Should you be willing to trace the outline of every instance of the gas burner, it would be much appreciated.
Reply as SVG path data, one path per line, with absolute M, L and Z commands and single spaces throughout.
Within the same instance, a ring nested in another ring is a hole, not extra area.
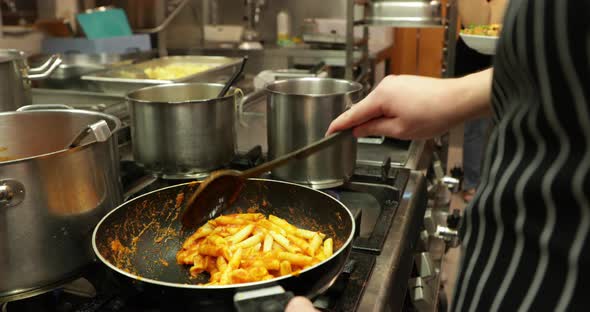
M 74 284 L 75 280 L 79 277 L 80 272 L 77 272 L 59 281 L 41 286 L 27 289 L 23 289 L 19 290 L 16 294 L 6 294 L 1 297 L 0 305 L 1 304 L 7 305 L 8 303 L 37 297 L 53 291 L 67 287 L 72 288 L 69 284 Z
M 314 306 L 323 311 L 355 311 L 357 308 L 366 286 L 366 282 L 370 277 L 376 260 L 375 256 L 370 254 L 352 251 L 346 264 L 342 272 L 338 277 L 335 283 L 323 294 L 317 297 L 314 301 Z

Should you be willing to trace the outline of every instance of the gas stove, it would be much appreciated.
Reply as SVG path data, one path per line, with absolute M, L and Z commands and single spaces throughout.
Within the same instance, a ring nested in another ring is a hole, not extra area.
M 357 222 L 357 231 L 350 256 L 342 272 L 332 286 L 314 300 L 314 306 L 323 311 L 352 311 L 379 310 L 389 305 L 379 293 L 385 290 L 399 291 L 402 305 L 405 298 L 405 291 L 411 268 L 404 268 L 408 272 L 395 277 L 396 267 L 402 268 L 405 264 L 402 257 L 412 258 L 413 250 L 412 245 L 424 212 L 419 212 L 411 217 L 416 221 L 409 224 L 407 219 L 409 208 L 423 205 L 415 199 L 421 184 L 416 178 L 420 176 L 407 169 L 391 167 L 391 159 L 385 159 L 381 165 L 367 164 L 358 164 L 354 175 L 347 184 L 323 191 L 339 200 L 350 209 Z M 201 302 L 197 303 L 177 302 L 162 303 L 156 298 L 147 298 L 140 293 L 130 294 L 119 286 L 109 270 L 97 262 L 79 276 L 84 279 L 77 280 L 78 286 L 67 285 L 39 296 L 6 304 L 1 312 L 12 311 L 53 311 L 57 312 L 84 311 L 180 311 L 193 309 L 234 310 L 232 302 Z M 145 179 L 146 173 L 131 161 L 122 162 L 122 178 L 126 188 Z M 244 169 L 254 166 L 264 160 L 260 148 L 255 148 L 235 159 L 229 167 L 236 169 Z M 137 196 L 153 190 L 188 181 L 152 178 L 137 192 L 129 197 Z M 381 302 L 371 303 L 373 297 L 380 298 Z M 85 285 L 81 291 L 79 285 Z

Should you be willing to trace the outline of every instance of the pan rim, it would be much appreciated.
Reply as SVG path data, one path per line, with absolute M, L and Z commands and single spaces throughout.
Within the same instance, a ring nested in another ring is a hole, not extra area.
M 97 232 L 102 224 L 111 214 L 120 209 L 126 204 L 133 201 L 138 200 L 153 193 L 176 187 L 198 183 L 195 181 L 174 185 L 154 190 L 128 201 L 122 203 L 108 213 L 98 222 L 93 231 L 92 238 L 92 246 L 95 254 L 103 264 L 107 266 L 111 269 L 129 278 L 143 282 L 146 282 L 155 285 L 185 289 L 211 290 L 214 289 L 227 290 L 234 289 L 239 290 L 245 288 L 249 288 L 257 286 L 271 286 L 280 281 L 293 277 L 297 278 L 297 275 L 287 275 L 263 281 L 236 284 L 222 285 L 215 285 L 205 286 L 201 285 L 166 282 L 144 277 L 125 271 L 114 265 L 102 256 L 96 245 L 96 238 Z M 330 257 L 298 273 L 301 274 L 312 270 L 333 259 L 340 254 L 343 253 L 352 242 L 356 228 L 356 223 L 351 211 L 339 200 L 319 190 L 303 185 L 285 181 L 259 178 L 249 178 L 248 180 L 286 184 L 308 189 L 319 193 L 335 201 L 348 213 L 352 226 L 349 236 L 342 246 Z

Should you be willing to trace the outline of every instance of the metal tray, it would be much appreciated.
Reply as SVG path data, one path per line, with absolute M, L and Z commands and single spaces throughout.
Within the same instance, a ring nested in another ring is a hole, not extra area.
M 440 1 L 400 1 L 388 0 L 386 1 L 375 1 L 371 2 L 368 8 L 368 12 L 365 23 L 369 25 L 380 26 L 405 27 L 442 27 L 442 22 L 441 13 L 442 7 Z
M 157 84 L 162 84 L 184 82 L 225 82 L 237 68 L 241 62 L 241 58 L 234 58 L 215 56 L 170 56 L 151 60 L 126 66 L 122 66 L 104 71 L 82 76 L 82 79 L 86 81 L 92 81 L 100 91 L 111 94 L 125 94 L 131 91 L 144 87 Z M 211 68 L 195 74 L 182 77 L 177 79 L 167 80 L 148 79 L 143 70 L 150 68 L 175 64 L 187 64 L 185 63 L 211 65 Z M 139 78 L 126 78 L 122 73 L 130 73 L 134 74 Z

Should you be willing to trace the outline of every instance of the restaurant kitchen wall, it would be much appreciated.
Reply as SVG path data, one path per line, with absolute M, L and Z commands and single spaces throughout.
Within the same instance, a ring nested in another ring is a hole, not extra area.
M 172 23 L 167 33 L 169 46 L 173 48 L 186 48 L 200 43 L 202 36 L 201 23 L 216 23 L 222 25 L 244 25 L 243 18 L 245 12 L 243 1 L 229 0 L 192 0 L 187 7 Z M 346 18 L 346 2 L 341 0 L 327 0 L 323 1 L 309 0 L 301 0 L 295 1 L 287 0 L 275 1 L 267 1 L 261 14 L 258 30 L 263 41 L 274 43 L 276 36 L 276 17 L 280 10 L 287 10 L 290 15 L 292 33 L 297 36 L 301 33 L 304 19 L 312 17 L 319 18 Z M 207 16 L 201 15 L 205 6 L 211 13 Z M 184 36 L 178 36 L 181 31 Z

